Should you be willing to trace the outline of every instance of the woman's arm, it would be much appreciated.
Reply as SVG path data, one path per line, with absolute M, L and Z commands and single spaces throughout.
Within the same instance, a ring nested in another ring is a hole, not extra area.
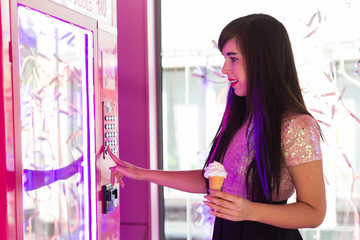
M 235 221 L 247 220 L 256 221 L 284 228 L 314 228 L 320 225 L 325 217 L 326 209 L 326 200 L 322 164 L 322 160 L 317 160 L 290 167 L 290 172 L 295 184 L 297 197 L 295 203 L 280 205 L 259 203 L 251 202 L 243 198 L 219 191 L 210 191 L 213 196 L 207 196 L 208 202 L 204 202 L 214 210 L 210 212 L 216 216 Z M 216 195 L 219 199 L 212 197 Z
M 200 193 L 204 194 L 208 192 L 207 191 L 206 185 L 202 176 L 202 170 L 175 171 L 151 170 L 145 169 L 145 176 L 144 180 L 163 186 L 183 191 L 193 193 Z
M 257 204 L 254 209 L 254 220 L 286 228 L 314 228 L 320 225 L 323 221 L 326 211 L 326 202 L 324 181 L 322 165 L 322 161 L 314 161 L 302 164 L 290 168 L 290 173 L 294 181 L 296 190 L 296 202 L 291 204 L 275 206 L 273 205 L 269 206 L 265 204 Z
M 176 171 L 151 170 L 138 167 L 126 162 L 121 160 L 118 158 L 108 150 L 109 155 L 116 164 L 116 166 L 111 168 L 111 182 L 114 186 L 115 178 L 123 187 L 122 177 L 125 176 L 132 179 L 143 181 L 147 181 L 163 186 L 168 187 L 187 192 L 194 193 L 207 193 L 206 185 L 202 175 L 202 170 Z

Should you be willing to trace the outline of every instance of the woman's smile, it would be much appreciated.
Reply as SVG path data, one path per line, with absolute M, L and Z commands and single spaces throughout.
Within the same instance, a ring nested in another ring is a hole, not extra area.
M 233 87 L 237 84 L 238 80 L 236 79 L 229 79 L 229 81 L 232 87 Z

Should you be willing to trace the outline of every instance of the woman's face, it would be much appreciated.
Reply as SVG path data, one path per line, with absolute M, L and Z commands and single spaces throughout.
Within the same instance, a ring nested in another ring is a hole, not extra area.
M 222 52 L 223 56 L 225 57 L 225 61 L 222 69 L 222 73 L 228 76 L 228 80 L 233 88 L 236 95 L 239 96 L 246 96 L 247 90 L 247 79 L 245 59 L 244 59 L 240 49 L 238 46 L 235 38 L 228 41 L 224 46 Z

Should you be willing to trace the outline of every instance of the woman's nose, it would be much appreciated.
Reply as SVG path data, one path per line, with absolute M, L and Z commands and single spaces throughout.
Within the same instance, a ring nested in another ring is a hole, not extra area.
M 231 71 L 230 67 L 228 66 L 229 64 L 228 65 L 226 59 L 225 61 L 222 68 L 221 72 L 226 75 L 230 73 Z

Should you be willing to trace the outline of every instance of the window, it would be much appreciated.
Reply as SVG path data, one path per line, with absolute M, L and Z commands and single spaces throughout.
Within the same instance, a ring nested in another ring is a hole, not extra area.
M 216 42 L 223 27 L 231 20 L 247 14 L 261 12 L 269 14 L 283 22 L 289 33 L 292 42 L 299 75 L 307 107 L 319 122 L 327 140 L 323 147 L 323 158 L 328 206 L 326 219 L 318 229 L 301 229 L 304 239 L 352 239 L 359 234 L 360 189 L 359 185 L 360 169 L 360 124 L 360 32 L 355 30 L 360 18 L 360 3 L 353 1 L 336 1 L 331 2 L 315 1 L 270 1 L 262 0 L 245 2 L 233 0 L 216 1 L 210 0 L 174 0 L 161 2 L 161 29 L 162 79 L 163 90 L 162 94 L 163 110 L 163 161 L 164 169 L 173 170 L 198 169 L 203 167 L 209 147 L 219 125 L 224 110 L 228 86 L 227 79 L 220 75 L 223 58 L 216 48 Z M 164 192 L 165 218 L 165 239 L 209 239 L 212 232 L 212 218 L 203 202 L 203 194 L 189 194 L 166 188 Z

